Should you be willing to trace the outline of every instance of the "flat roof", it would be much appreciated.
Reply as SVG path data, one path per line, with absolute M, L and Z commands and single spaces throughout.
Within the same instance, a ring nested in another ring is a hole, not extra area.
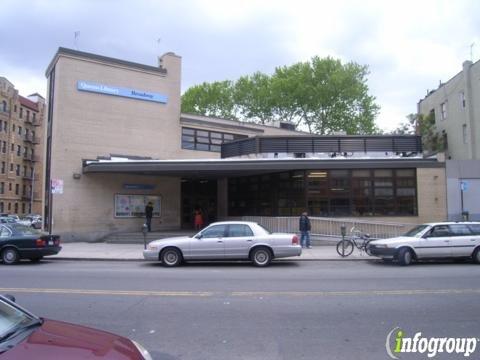
M 59 47 L 56 53 L 47 68 L 45 74 L 47 78 L 51 70 L 54 66 L 58 59 L 61 55 L 65 55 L 80 58 L 108 63 L 125 66 L 127 67 L 150 71 L 159 73 L 166 76 L 167 71 L 165 68 L 152 66 L 128 61 L 109 57 L 86 52 L 71 49 L 62 47 Z
M 83 174 L 89 174 L 100 173 L 150 175 L 199 178 L 213 178 L 247 176 L 293 170 L 343 169 L 390 168 L 440 168 L 445 167 L 445 163 L 439 162 L 435 159 L 402 158 L 398 159 L 392 158 L 376 159 L 372 158 L 358 159 L 316 159 L 312 158 L 296 159 L 280 159 L 217 159 L 161 160 L 83 160 Z

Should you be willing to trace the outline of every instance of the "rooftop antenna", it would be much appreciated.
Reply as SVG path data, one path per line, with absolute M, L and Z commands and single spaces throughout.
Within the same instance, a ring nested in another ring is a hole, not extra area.
M 78 48 L 78 39 L 80 35 L 80 31 L 75 31 L 74 34 L 74 46 L 76 50 L 80 50 Z

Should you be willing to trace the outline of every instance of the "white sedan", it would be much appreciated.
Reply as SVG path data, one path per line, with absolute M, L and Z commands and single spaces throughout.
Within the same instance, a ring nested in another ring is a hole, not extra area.
M 409 265 L 413 260 L 448 258 L 468 258 L 473 259 L 476 263 L 480 263 L 480 222 L 441 222 L 439 223 L 430 223 L 419 225 L 402 236 L 394 238 L 370 241 L 369 246 L 369 250 L 372 255 L 382 258 L 387 261 L 396 260 L 402 265 Z
M 271 233 L 259 224 L 252 222 L 245 222 L 232 221 L 213 223 L 192 237 L 176 237 L 151 241 L 143 252 L 143 256 L 147 260 L 161 261 L 163 265 L 168 267 L 177 266 L 184 260 L 249 260 L 258 267 L 268 266 L 274 258 L 300 256 L 302 251 L 298 237 L 292 234 Z

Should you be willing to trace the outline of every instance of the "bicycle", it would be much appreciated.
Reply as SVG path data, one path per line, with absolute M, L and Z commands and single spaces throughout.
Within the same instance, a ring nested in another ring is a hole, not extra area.
M 347 239 L 343 239 L 338 242 L 336 248 L 338 254 L 343 257 L 346 257 L 352 254 L 354 247 L 355 247 L 362 252 L 363 250 L 368 255 L 372 255 L 368 246 L 371 240 L 370 235 L 362 232 L 354 226 L 350 230 L 351 236 Z

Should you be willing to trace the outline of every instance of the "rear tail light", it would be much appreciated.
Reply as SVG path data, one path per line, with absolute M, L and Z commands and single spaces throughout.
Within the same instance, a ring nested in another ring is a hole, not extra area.
M 299 245 L 299 240 L 297 235 L 294 235 L 292 239 L 292 245 Z
M 46 243 L 45 240 L 41 239 L 36 239 L 36 243 L 35 241 L 36 247 L 45 247 Z

